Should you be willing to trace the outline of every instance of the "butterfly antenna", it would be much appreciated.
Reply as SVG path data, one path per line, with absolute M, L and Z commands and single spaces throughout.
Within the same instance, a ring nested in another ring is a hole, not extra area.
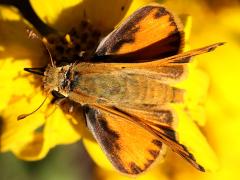
M 36 109 L 30 113 L 26 114 L 19 115 L 17 118 L 17 120 L 21 120 L 31 115 L 37 111 L 42 107 L 46 100 L 48 96 L 47 96 L 37 109 Z
M 48 42 L 46 38 L 44 37 L 42 40 L 43 43 L 45 47 L 48 52 L 50 59 L 52 67 L 56 67 L 53 61 L 53 59 L 48 46 Z
M 53 59 L 48 46 L 48 42 L 46 38 L 45 37 L 41 39 L 33 30 L 27 29 L 28 37 L 31 39 L 37 39 L 41 41 L 48 52 L 50 59 L 52 67 L 56 67 L 53 61 Z

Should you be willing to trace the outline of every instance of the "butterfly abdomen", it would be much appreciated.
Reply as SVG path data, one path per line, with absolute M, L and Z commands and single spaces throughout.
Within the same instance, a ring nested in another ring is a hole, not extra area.
M 100 74 L 91 73 L 87 74 L 79 74 L 72 80 L 70 84 L 74 84 L 71 87 L 72 94 L 76 97 L 82 95 L 86 97 L 90 97 L 90 102 L 82 102 L 85 103 L 94 103 L 103 102 L 109 104 L 126 104 L 130 105 L 143 104 L 154 104 L 158 105 L 170 102 L 178 102 L 182 100 L 183 93 L 181 89 L 174 88 L 156 79 L 149 78 L 144 75 L 138 74 L 132 74 L 122 71 L 113 72 Z

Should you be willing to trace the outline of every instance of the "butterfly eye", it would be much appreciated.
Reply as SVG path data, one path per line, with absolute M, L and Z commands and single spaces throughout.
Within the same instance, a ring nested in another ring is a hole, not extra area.
M 70 70 L 68 70 L 66 74 L 65 73 L 66 79 L 70 79 Z
M 69 85 L 70 75 L 70 71 L 68 70 L 67 72 L 62 68 L 60 75 L 61 76 L 60 81 L 60 87 L 64 89 L 65 88 Z

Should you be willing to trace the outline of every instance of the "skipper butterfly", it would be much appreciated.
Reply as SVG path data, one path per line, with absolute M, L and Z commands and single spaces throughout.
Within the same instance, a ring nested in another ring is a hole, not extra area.
M 184 45 L 184 35 L 182 26 L 179 20 L 168 10 L 164 7 L 157 5 L 148 5 L 136 11 L 124 22 L 102 40 L 95 52 L 95 55 L 91 63 L 80 62 L 58 67 L 55 67 L 53 63 L 45 69 L 43 81 L 45 92 L 56 92 L 62 96 L 81 105 L 85 116 L 87 126 L 106 155 L 116 169 L 123 173 L 135 175 L 143 172 L 151 166 L 156 159 L 164 153 L 164 146 L 166 145 L 200 171 L 204 171 L 204 168 L 197 162 L 195 158 L 183 144 L 180 144 L 173 125 L 176 120 L 173 110 L 168 106 L 172 103 L 178 103 L 183 102 L 184 90 L 171 86 L 169 82 L 179 81 L 184 76 L 186 65 L 193 56 L 212 51 L 224 43 L 218 43 L 186 52 L 181 52 Z M 27 71 L 39 73 L 36 68 L 28 68 Z M 25 114 L 18 119 L 26 117 Z

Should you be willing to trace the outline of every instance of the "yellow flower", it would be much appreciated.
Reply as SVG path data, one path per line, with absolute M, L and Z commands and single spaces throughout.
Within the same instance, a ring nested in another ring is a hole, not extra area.
M 76 109 L 71 116 L 66 113 L 67 108 L 63 105 L 61 109 L 50 104 L 50 100 L 36 113 L 21 121 L 16 120 L 18 115 L 33 111 L 42 102 L 44 98 L 41 87 L 41 79 L 35 76 L 23 72 L 23 67 L 40 67 L 46 65 L 48 61 L 48 57 L 42 47 L 41 42 L 28 39 L 26 33 L 26 26 L 29 25 L 18 13 L 15 9 L 1 6 L 0 9 L 1 16 L 0 29 L 0 75 L 1 85 L 0 120 L 1 144 L 0 151 L 3 152 L 11 151 L 18 157 L 25 160 L 36 160 L 44 158 L 47 154 L 49 150 L 57 145 L 73 143 L 79 141 L 83 136 L 83 142 L 89 153 L 98 165 L 104 169 L 102 172 L 110 170 L 110 177 L 117 177 L 122 178 L 120 174 L 115 176 L 112 166 L 107 159 L 85 127 L 82 113 Z M 70 35 L 72 27 L 77 26 L 82 19 L 87 17 L 95 27 L 99 27 L 101 33 L 106 34 L 116 26 L 118 22 L 126 16 L 130 14 L 139 7 L 150 2 L 149 0 L 141 1 L 142 0 L 130 1 L 119 0 L 113 1 L 104 0 L 94 1 L 78 1 L 74 0 L 68 1 L 54 1 L 48 2 L 32 0 L 31 3 L 38 15 L 44 21 L 49 24 L 63 34 L 69 32 Z M 189 68 L 189 78 L 176 86 L 178 86 L 187 90 L 186 103 L 172 106 L 178 113 L 179 125 L 178 123 L 177 130 L 181 143 L 187 146 L 194 155 L 197 161 L 209 170 L 216 169 L 216 161 L 213 153 L 211 149 L 195 123 L 196 122 L 200 125 L 205 125 L 204 110 L 202 105 L 205 101 L 206 95 L 208 88 L 208 76 L 202 71 L 195 68 L 196 64 L 192 63 Z M 178 164 L 171 164 L 172 159 L 167 158 L 167 164 L 161 165 L 161 171 L 159 171 L 159 166 L 153 167 L 149 173 L 144 174 L 138 178 L 159 179 L 168 179 L 166 172 L 170 170 L 166 166 L 173 167 L 178 171 Z M 72 39 L 67 36 L 61 37 L 69 47 L 66 48 L 71 48 Z M 190 31 L 191 19 L 187 19 L 186 30 L 187 35 Z M 51 48 L 58 48 L 52 44 Z

